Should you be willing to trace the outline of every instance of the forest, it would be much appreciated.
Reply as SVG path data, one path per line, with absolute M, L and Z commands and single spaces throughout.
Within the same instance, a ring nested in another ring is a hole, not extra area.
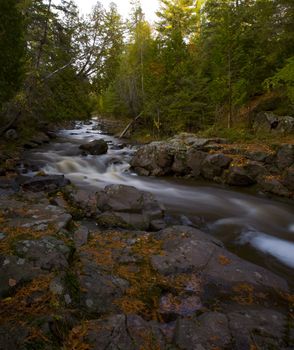
M 140 127 L 159 137 L 171 135 L 184 131 L 198 132 L 202 130 L 239 128 L 251 130 L 255 110 L 269 109 L 278 115 L 294 115 L 294 2 L 290 0 L 161 0 L 156 23 L 150 23 L 146 20 L 139 0 L 132 0 L 132 10 L 127 21 L 120 15 L 114 2 L 106 9 L 98 2 L 89 16 L 81 16 L 73 0 L 63 0 L 56 2 L 49 0 L 0 0 L 0 134 L 4 133 L 13 125 L 24 137 L 37 127 L 51 123 L 90 118 L 93 113 L 121 120 L 140 116 Z

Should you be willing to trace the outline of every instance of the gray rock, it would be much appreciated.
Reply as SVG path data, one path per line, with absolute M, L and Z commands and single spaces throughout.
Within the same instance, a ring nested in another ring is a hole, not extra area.
M 286 170 L 283 181 L 283 185 L 285 185 L 290 191 L 294 191 L 294 165 L 291 166 L 291 167 Z
M 277 164 L 279 168 L 279 169 L 283 170 L 286 168 L 291 166 L 294 162 L 294 144 L 282 144 L 277 151 Z
M 151 263 L 154 269 L 164 275 L 193 272 L 202 273 L 202 277 L 207 289 L 212 293 L 222 294 L 231 293 L 235 286 L 241 283 L 246 283 L 252 286 L 257 290 L 268 291 L 274 291 L 276 290 L 287 291 L 288 287 L 285 280 L 265 269 L 241 259 L 235 255 L 225 250 L 218 241 L 196 229 L 189 227 L 177 226 L 161 231 L 154 236 L 163 241 L 162 249 L 164 254 L 151 256 Z
M 233 186 L 249 186 L 255 183 L 254 177 L 252 175 L 251 177 L 251 172 L 247 170 L 244 166 L 240 165 L 241 166 L 231 166 L 228 170 L 228 171 L 225 175 L 225 183 L 226 183 Z
M 232 158 L 220 153 L 219 153 L 217 154 L 208 155 L 204 160 L 201 167 L 201 173 L 205 179 L 213 179 L 222 175 L 223 170 L 228 168 L 232 160 Z
M 154 322 L 153 323 L 144 321 L 141 317 L 134 315 L 114 315 L 104 319 L 90 321 L 89 324 L 88 331 L 83 340 L 87 344 L 89 344 L 93 350 L 99 350 L 103 349 L 116 350 L 125 349 L 129 350 L 148 349 L 156 349 L 161 350 L 166 349 L 162 335 L 160 331 L 160 326 Z
M 24 259 L 14 256 L 10 256 L 0 255 L 0 281 L 1 279 L 0 288 L 0 296 L 4 297 L 8 296 L 11 292 L 23 284 L 30 281 L 35 278 L 43 272 L 39 268 L 35 268 L 33 264 Z
M 175 149 L 171 145 L 165 142 L 153 142 L 153 143 L 140 147 L 136 153 L 131 161 L 131 165 L 135 170 L 140 169 L 145 169 L 146 175 L 159 176 L 163 176 L 169 174 L 173 163 Z
M 95 155 L 99 155 L 106 154 L 108 150 L 108 145 L 106 141 L 101 139 L 102 140 L 95 140 L 89 143 L 81 145 L 79 148 L 83 151 L 88 154 Z
M 100 212 L 97 208 L 97 199 L 96 194 L 84 190 L 78 189 L 66 188 L 65 191 L 67 197 L 69 201 L 73 207 L 78 209 L 82 212 L 84 216 L 89 217 L 94 217 L 99 214 L 100 214 Z
M 80 226 L 74 233 L 74 241 L 76 248 L 79 248 L 84 245 L 87 244 L 89 235 L 89 230 L 88 228 L 84 226 Z
M 27 191 L 37 192 L 42 191 L 53 191 L 59 188 L 67 186 L 71 182 L 62 175 L 47 175 L 45 176 L 37 176 L 26 181 L 22 184 L 22 188 Z
M 116 311 L 118 308 L 114 303 L 114 301 L 121 297 L 129 286 L 128 282 L 113 274 L 109 274 L 103 270 L 100 266 L 96 264 L 92 257 L 86 253 L 82 253 L 81 256 L 81 262 L 83 267 L 78 277 L 79 283 L 81 289 L 80 298 L 81 305 L 89 312 L 103 314 Z
M 174 157 L 174 161 L 172 165 L 172 170 L 176 175 L 180 175 L 182 176 L 188 174 L 189 170 L 187 163 L 187 151 L 185 150 L 180 150 L 182 151 L 177 151 Z
M 62 270 L 66 269 L 68 266 L 68 259 L 70 254 L 70 250 L 62 241 L 50 236 L 35 240 L 26 240 L 17 242 L 15 246 L 15 250 L 18 255 L 23 257 L 34 263 L 34 266 L 39 267 L 45 270 L 51 271 L 55 269 Z
M 287 347 L 284 341 L 287 322 L 285 316 L 278 312 L 268 309 L 259 308 L 255 310 L 253 309 L 232 312 L 228 314 L 229 325 L 236 349 L 249 349 L 254 345 L 261 349 L 282 349 Z
M 197 177 L 200 175 L 202 167 L 203 162 L 207 155 L 207 153 L 200 151 L 196 150 L 198 149 L 191 148 L 187 153 L 187 165 L 191 171 L 192 175 L 196 177 Z
M 231 337 L 228 320 L 224 314 L 217 312 L 209 312 L 199 317 L 179 319 L 177 322 L 174 339 L 175 344 L 181 349 L 189 350 L 212 349 L 216 348 L 225 349 L 232 349 Z
M 144 230 L 148 229 L 152 221 L 157 220 L 162 220 L 164 215 L 164 208 L 157 202 L 152 194 L 140 191 L 134 187 L 122 185 L 108 185 L 104 190 L 97 193 L 97 205 L 99 210 L 103 212 L 97 219 L 98 223 L 102 224 L 106 227 L 108 222 L 111 226 L 128 227 L 136 228 Z
M 262 176 L 258 178 L 258 183 L 262 188 L 265 192 L 268 192 L 279 196 L 290 197 L 290 193 L 289 191 L 282 183 L 278 178 L 271 176 Z

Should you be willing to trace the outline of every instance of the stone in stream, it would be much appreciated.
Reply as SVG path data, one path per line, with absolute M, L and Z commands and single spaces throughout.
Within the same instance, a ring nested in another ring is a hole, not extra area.
M 133 158 L 131 162 L 131 166 L 141 175 L 162 176 L 166 175 L 170 173 L 173 162 L 174 154 L 174 148 L 169 144 L 165 142 L 153 142 L 149 144 L 141 147 L 136 153 Z
M 53 191 L 66 186 L 70 184 L 70 181 L 63 176 L 65 175 L 47 175 L 43 176 L 36 176 L 27 180 L 21 185 L 24 190 L 29 191 L 35 192 L 46 191 Z
M 151 263 L 154 269 L 165 276 L 181 273 L 201 273 L 203 282 L 203 286 L 207 293 L 207 297 L 211 297 L 223 295 L 238 294 L 238 288 L 243 285 L 247 285 L 251 288 L 253 293 L 262 291 L 275 293 L 277 291 L 288 292 L 288 287 L 286 281 L 273 273 L 263 268 L 241 259 L 235 255 L 222 248 L 222 244 L 212 237 L 197 230 L 190 227 L 180 226 L 175 226 L 161 231 L 154 236 L 163 242 L 162 248 L 163 252 L 161 255 L 155 255 L 151 257 Z
M 201 166 L 201 173 L 204 178 L 212 180 L 216 177 L 222 176 L 221 175 L 223 171 L 223 170 L 228 168 L 232 160 L 232 158 L 225 155 L 221 153 L 216 154 L 208 155 L 204 160 Z
M 96 219 L 102 226 L 106 226 L 129 228 L 145 230 L 150 228 L 159 229 L 165 226 L 164 221 L 164 208 L 157 202 L 152 194 L 138 190 L 135 187 L 122 185 L 110 185 L 105 187 L 105 189 L 97 193 L 97 207 L 103 213 Z
M 108 149 L 108 145 L 106 141 L 101 139 L 99 140 L 95 140 L 91 142 L 84 144 L 82 144 L 79 148 L 87 154 L 96 155 L 102 155 L 107 153 Z

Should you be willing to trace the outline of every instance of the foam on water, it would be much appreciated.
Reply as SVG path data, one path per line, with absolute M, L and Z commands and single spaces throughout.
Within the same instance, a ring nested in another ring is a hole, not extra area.
M 252 245 L 252 246 L 266 254 L 268 254 L 274 257 L 280 261 L 284 264 L 294 269 L 294 243 L 289 241 L 280 239 L 276 237 L 270 236 L 264 233 L 250 231 L 243 234 L 239 240 L 239 244 L 244 244 L 248 243 Z

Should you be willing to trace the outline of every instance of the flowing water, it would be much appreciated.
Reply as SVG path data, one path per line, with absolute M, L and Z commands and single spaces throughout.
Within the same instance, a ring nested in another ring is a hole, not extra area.
M 166 206 L 167 218 L 171 223 L 179 223 L 196 226 L 223 241 L 227 248 L 242 257 L 265 267 L 285 277 L 291 282 L 294 266 L 294 208 L 289 204 L 261 197 L 211 184 L 181 180 L 172 178 L 164 179 L 138 176 L 130 170 L 129 162 L 136 147 L 123 145 L 120 140 L 102 133 L 97 122 L 93 121 L 87 125 L 78 123 L 74 130 L 61 130 L 56 141 L 41 148 L 28 153 L 26 158 L 41 165 L 46 173 L 55 174 L 63 174 L 78 186 L 96 191 L 110 184 L 123 184 L 137 187 L 139 189 L 151 192 Z M 109 150 L 106 155 L 96 156 L 82 156 L 78 146 L 95 139 L 103 139 L 109 143 Z

